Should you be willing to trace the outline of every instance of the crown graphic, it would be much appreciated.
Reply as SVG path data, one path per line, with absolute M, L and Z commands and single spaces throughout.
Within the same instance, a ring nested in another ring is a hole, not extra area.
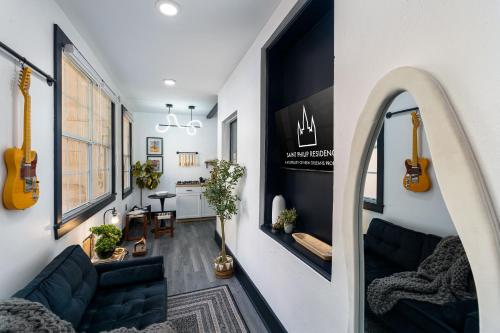
M 297 130 L 298 143 L 299 147 L 309 147 L 316 146 L 317 144 L 316 132 L 316 128 L 313 115 L 311 118 L 311 122 L 309 122 L 305 106 L 303 106 L 303 112 L 302 127 L 299 120 Z

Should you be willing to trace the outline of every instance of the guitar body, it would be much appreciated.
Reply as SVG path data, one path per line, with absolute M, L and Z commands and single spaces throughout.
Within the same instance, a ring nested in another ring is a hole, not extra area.
M 5 208 L 13 210 L 21 210 L 29 208 L 37 203 L 39 195 L 39 189 L 36 174 L 37 155 L 35 151 L 30 151 L 32 161 L 30 164 L 24 165 L 24 150 L 17 148 L 9 148 L 4 153 L 4 158 L 7 170 L 7 178 L 4 186 L 3 195 L 3 203 Z
M 431 182 L 427 171 L 429 164 L 429 160 L 424 158 L 418 158 L 418 166 L 414 167 L 412 164 L 412 160 L 408 159 L 405 161 L 406 173 L 403 179 L 403 185 L 407 190 L 415 192 L 424 192 L 428 191 L 431 187 Z

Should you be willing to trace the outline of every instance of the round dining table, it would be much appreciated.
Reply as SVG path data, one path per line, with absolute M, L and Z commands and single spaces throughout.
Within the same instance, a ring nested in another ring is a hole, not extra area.
M 148 198 L 152 199 L 156 199 L 160 200 L 161 208 L 161 212 L 165 212 L 164 207 L 165 199 L 172 198 L 176 197 L 176 194 L 167 192 L 163 193 L 157 193 L 149 195 Z

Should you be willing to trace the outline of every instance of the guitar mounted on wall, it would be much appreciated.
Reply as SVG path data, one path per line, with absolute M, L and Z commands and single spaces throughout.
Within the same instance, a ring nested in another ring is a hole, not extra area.
M 403 180 L 403 185 L 405 189 L 415 192 L 427 192 L 431 187 L 431 183 L 427 171 L 429 160 L 418 156 L 418 129 L 422 123 L 417 112 L 412 112 L 413 135 L 412 158 L 405 161 L 406 173 Z
M 4 158 L 7 169 L 7 179 L 4 186 L 3 195 L 3 201 L 5 208 L 13 210 L 22 210 L 33 206 L 38 201 L 39 195 L 39 182 L 36 175 L 37 157 L 37 153 L 31 150 L 31 98 L 29 93 L 31 78 L 31 68 L 24 66 L 20 74 L 19 87 L 24 98 L 24 137 L 23 146 L 20 148 L 15 147 L 7 149 L 4 154 Z

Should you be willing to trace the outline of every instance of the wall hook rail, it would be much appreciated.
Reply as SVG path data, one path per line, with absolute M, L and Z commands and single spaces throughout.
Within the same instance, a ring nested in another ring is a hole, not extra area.
M 413 107 L 415 108 L 411 108 L 398 111 L 391 112 L 387 112 L 386 117 L 388 119 L 389 119 L 393 116 L 402 113 L 411 112 L 415 111 L 419 111 L 419 108 L 417 107 Z
M 8 54 L 19 61 L 22 65 L 22 66 L 26 65 L 30 67 L 32 70 L 36 72 L 41 76 L 45 78 L 48 85 L 52 86 L 55 82 L 54 78 L 49 75 L 42 70 L 24 57 L 14 50 L 2 42 L 0 40 L 0 48 L 6 52 Z

